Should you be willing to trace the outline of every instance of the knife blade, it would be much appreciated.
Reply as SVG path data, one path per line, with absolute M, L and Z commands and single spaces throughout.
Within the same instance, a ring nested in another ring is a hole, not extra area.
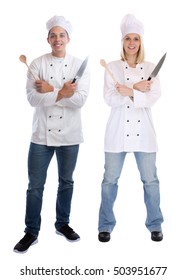
M 87 65 L 88 59 L 88 55 L 82 63 L 73 80 L 72 79 L 72 83 L 76 83 L 75 82 L 78 78 L 82 78 L 80 77 L 82 76 Z
M 155 67 L 154 69 L 147 80 L 150 81 L 154 76 L 155 78 L 161 68 L 164 62 L 166 56 L 166 52 L 162 57 L 158 63 Z

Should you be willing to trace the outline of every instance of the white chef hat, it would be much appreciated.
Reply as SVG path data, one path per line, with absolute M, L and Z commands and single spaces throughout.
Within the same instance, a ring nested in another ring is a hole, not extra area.
M 142 23 L 137 19 L 136 19 L 134 15 L 130 14 L 128 14 L 122 19 L 120 27 L 122 35 L 122 39 L 123 38 L 128 34 L 133 33 L 140 34 L 138 35 L 142 36 L 144 32 L 144 28 Z
M 58 16 L 56 15 L 54 16 L 50 19 L 47 21 L 46 26 L 47 30 L 50 31 L 52 27 L 53 28 L 55 26 L 59 26 L 63 28 L 67 31 L 68 35 L 70 36 L 72 32 L 72 27 L 69 21 L 68 21 L 62 16 Z

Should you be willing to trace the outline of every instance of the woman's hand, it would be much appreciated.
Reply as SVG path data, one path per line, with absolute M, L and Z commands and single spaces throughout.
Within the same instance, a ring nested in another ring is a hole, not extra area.
M 123 96 L 127 96 L 132 97 L 133 95 L 133 89 L 126 86 L 127 85 L 122 85 L 118 83 L 117 82 L 116 87 L 117 91 Z
M 143 80 L 145 81 L 141 81 L 139 82 L 134 84 L 133 87 L 135 89 L 142 92 L 146 92 L 150 91 L 151 87 L 152 81 L 151 81 Z

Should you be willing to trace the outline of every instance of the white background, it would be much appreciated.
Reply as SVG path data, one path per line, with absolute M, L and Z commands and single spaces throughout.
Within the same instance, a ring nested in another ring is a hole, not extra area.
M 0 202 L 1 228 L 0 233 L 1 239 L 1 279 L 37 279 L 37 276 L 20 276 L 20 270 L 26 266 L 33 268 L 41 267 L 48 268 L 74 268 L 76 264 L 80 269 L 89 268 L 105 268 L 105 276 L 43 276 L 43 279 L 113 279 L 180 279 L 184 279 L 185 275 L 184 267 L 185 245 L 185 170 L 185 71 L 185 14 L 184 1 L 149 1 L 141 0 L 127 1 L 121 0 L 109 1 L 102 0 L 98 2 L 84 0 L 20 1 L 7 0 L 0 9 L 1 43 L 1 107 L 0 114 L 1 136 L 0 154 L 1 168 L 1 189 Z M 25 198 L 27 186 L 27 154 L 30 140 L 33 109 L 27 102 L 25 93 L 26 73 L 26 66 L 19 61 L 19 54 L 26 54 L 29 63 L 35 58 L 51 50 L 46 40 L 47 34 L 45 26 L 47 20 L 55 14 L 64 16 L 73 24 L 73 31 L 70 43 L 68 47 L 68 52 L 83 59 L 89 54 L 89 66 L 91 70 L 91 80 L 90 95 L 82 111 L 84 135 L 85 142 L 81 146 L 76 171 L 74 175 L 75 184 L 70 225 L 81 235 L 81 241 L 76 243 L 69 243 L 62 237 L 55 234 L 54 224 L 55 220 L 55 203 L 57 187 L 57 176 L 55 157 L 50 166 L 44 196 L 42 215 L 42 224 L 38 244 L 30 248 L 26 254 L 17 254 L 13 252 L 13 247 L 24 235 Z M 146 53 L 146 60 L 156 63 L 166 51 L 167 58 L 160 72 L 160 77 L 162 88 L 162 96 L 158 102 L 152 109 L 159 145 L 157 164 L 161 190 L 161 206 L 165 220 L 163 225 L 164 239 L 161 243 L 152 242 L 149 233 L 144 225 L 146 214 L 143 199 L 143 191 L 133 154 L 129 154 L 126 159 L 124 169 L 119 184 L 119 192 L 115 207 L 117 224 L 112 234 L 111 241 L 105 244 L 99 242 L 97 238 L 97 228 L 100 193 L 104 162 L 103 145 L 104 132 L 110 108 L 105 104 L 102 96 L 103 78 L 104 69 L 99 65 L 99 60 L 103 58 L 107 61 L 119 59 L 120 55 L 120 21 L 126 13 L 132 13 L 144 23 L 145 29 L 144 41 Z M 168 266 L 165 276 L 130 276 L 122 275 L 113 277 L 113 270 L 115 266 L 140 266 L 145 267 Z

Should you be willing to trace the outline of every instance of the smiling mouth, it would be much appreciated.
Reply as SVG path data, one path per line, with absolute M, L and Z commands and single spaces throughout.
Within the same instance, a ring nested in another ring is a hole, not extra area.
M 53 45 L 56 47 L 64 46 L 63 45 L 63 43 L 54 43 Z

